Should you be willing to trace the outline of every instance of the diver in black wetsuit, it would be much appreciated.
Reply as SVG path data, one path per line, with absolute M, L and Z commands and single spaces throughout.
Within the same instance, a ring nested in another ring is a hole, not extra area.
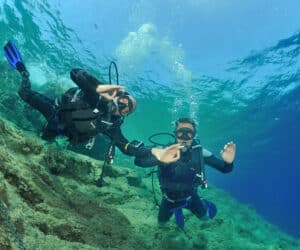
M 163 197 L 161 203 L 158 216 L 158 220 L 159 224 L 165 224 L 175 212 L 176 222 L 180 228 L 184 228 L 184 220 L 182 212 L 182 208 L 187 208 L 199 218 L 204 219 L 211 219 L 217 214 L 216 206 L 211 202 L 200 198 L 197 193 L 197 189 L 200 184 L 205 189 L 206 183 L 204 169 L 204 163 L 224 173 L 232 172 L 233 166 L 233 162 L 235 155 L 235 150 L 236 146 L 233 142 L 227 143 L 221 153 L 222 160 L 219 159 L 206 149 L 202 148 L 195 138 L 196 130 L 194 121 L 188 118 L 182 118 L 177 121 L 175 131 L 176 140 L 181 146 L 179 159 L 175 162 L 169 164 L 165 164 L 161 162 L 172 156 L 167 150 L 165 155 L 161 155 L 157 159 L 150 154 L 135 158 L 135 164 L 142 167 L 148 167 L 158 165 L 159 167 L 158 173 L 159 181 Z
M 89 141 L 87 145 L 92 146 L 95 136 L 100 133 L 107 135 L 118 148 L 124 153 L 131 156 L 139 156 L 153 152 L 152 148 L 144 146 L 141 142 L 135 141 L 129 142 L 122 133 L 120 127 L 122 125 L 124 118 L 135 110 L 136 102 L 134 98 L 125 91 L 124 87 L 116 85 L 106 85 L 102 83 L 82 69 L 73 69 L 70 73 L 71 79 L 77 84 L 79 88 L 71 88 L 59 98 L 53 100 L 43 95 L 32 90 L 29 78 L 29 74 L 22 59 L 20 54 L 13 41 L 9 41 L 4 48 L 4 53 L 8 61 L 14 69 L 18 70 L 22 77 L 22 82 L 18 93 L 23 100 L 43 115 L 47 121 L 47 125 L 43 130 L 42 138 L 46 140 L 51 140 L 60 135 L 66 136 L 72 144 Z M 163 150 L 156 149 L 153 155 L 161 154 Z
M 120 127 L 123 123 L 124 117 L 133 112 L 136 106 L 136 102 L 134 98 L 124 91 L 124 87 L 112 85 L 105 85 L 99 81 L 82 69 L 73 69 L 70 73 L 71 78 L 80 88 L 71 88 L 59 98 L 53 100 L 43 95 L 32 90 L 29 78 L 29 74 L 26 70 L 21 72 L 22 78 L 22 82 L 18 93 L 23 100 L 34 108 L 41 112 L 46 119 L 48 123 L 43 132 L 42 138 L 46 140 L 51 140 L 60 135 L 66 136 L 72 144 L 75 144 L 93 139 L 97 134 L 102 133 L 108 136 L 122 152 L 128 155 L 136 155 L 140 149 L 134 145 L 129 143 L 122 133 Z

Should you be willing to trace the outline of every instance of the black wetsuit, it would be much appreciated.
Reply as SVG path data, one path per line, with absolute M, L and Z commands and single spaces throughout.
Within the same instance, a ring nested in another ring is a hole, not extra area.
M 123 121 L 121 117 L 112 115 L 108 105 L 110 103 L 104 98 L 99 98 L 99 95 L 96 91 L 97 86 L 102 83 L 82 69 L 73 69 L 70 73 L 71 78 L 78 86 L 82 90 L 79 94 L 85 107 L 71 110 L 62 107 L 61 99 L 53 100 L 37 92 L 32 90 L 29 78 L 29 74 L 26 72 L 22 72 L 22 83 L 18 92 L 20 97 L 27 103 L 42 114 L 46 119 L 48 123 L 43 132 L 42 138 L 46 140 L 54 139 L 58 135 L 62 135 L 67 136 L 70 142 L 74 144 L 86 141 L 94 137 L 99 133 L 102 133 L 108 136 L 123 153 L 136 156 L 140 155 L 149 154 L 151 149 L 147 147 L 142 146 L 138 148 L 132 146 L 122 133 L 120 127 Z M 94 117 L 91 119 L 77 119 L 75 122 L 69 117 L 71 113 L 79 116 L 84 116 L 82 110 L 90 113 L 86 114 Z M 94 130 L 90 129 L 88 133 L 83 131 L 85 129 L 80 130 L 81 123 L 90 125 L 91 123 L 95 129 Z M 94 114 L 93 112 L 94 108 L 98 109 L 100 113 Z M 76 80 L 80 77 L 80 81 Z
M 161 203 L 158 217 L 158 221 L 161 223 L 167 222 L 173 214 L 172 209 L 182 206 L 186 203 L 185 208 L 189 209 L 193 213 L 199 218 L 203 218 L 206 214 L 207 208 L 206 202 L 199 197 L 197 193 L 197 189 L 200 183 L 196 174 L 198 174 L 199 165 L 201 164 L 200 151 L 202 149 L 203 162 L 208 165 L 224 173 L 230 172 L 233 168 L 233 164 L 228 164 L 222 160 L 219 159 L 207 150 L 198 147 L 198 149 L 190 149 L 186 152 L 182 152 L 179 160 L 170 164 L 163 164 L 150 154 L 147 156 L 135 158 L 135 164 L 142 167 L 149 167 L 157 165 L 159 166 L 158 173 L 159 181 L 163 197 Z M 193 145 L 197 144 L 194 140 Z

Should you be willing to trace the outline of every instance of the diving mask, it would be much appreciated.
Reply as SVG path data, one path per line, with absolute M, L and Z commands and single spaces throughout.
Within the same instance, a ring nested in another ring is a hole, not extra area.
M 118 96 L 113 99 L 113 101 L 115 105 L 118 109 L 120 115 L 122 116 L 126 116 L 133 112 L 134 108 L 134 105 L 132 100 L 126 92 L 125 91 L 124 95 Z
M 195 131 L 189 128 L 181 128 L 179 129 L 175 131 L 174 130 L 176 138 L 180 139 L 181 140 L 191 140 L 193 139 L 195 135 Z

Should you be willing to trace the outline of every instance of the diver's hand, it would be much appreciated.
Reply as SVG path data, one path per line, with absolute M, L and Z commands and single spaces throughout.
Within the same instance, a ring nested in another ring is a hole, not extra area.
M 180 148 L 183 147 L 179 144 L 174 144 L 164 149 L 156 148 L 152 148 L 151 152 L 159 161 L 168 164 L 174 162 L 176 162 L 180 157 Z
M 124 92 L 125 90 L 126 89 L 122 86 L 116 85 L 98 85 L 96 89 L 96 92 L 100 95 L 109 100 L 113 100 L 117 95 L 117 94 L 119 91 Z
M 224 148 L 220 153 L 222 158 L 226 163 L 230 164 L 234 161 L 236 149 L 236 143 L 235 145 L 232 141 L 230 142 L 226 144 L 225 144 Z

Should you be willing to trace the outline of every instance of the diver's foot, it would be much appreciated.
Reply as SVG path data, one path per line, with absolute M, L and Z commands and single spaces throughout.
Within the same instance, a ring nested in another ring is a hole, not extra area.
M 22 62 L 17 62 L 16 64 L 16 68 L 23 76 L 23 72 L 27 72 L 29 74 L 26 68 L 24 63 Z
M 25 71 L 20 72 L 20 73 L 23 78 L 29 78 L 29 74 L 30 75 L 28 71 L 25 70 Z
M 217 210 L 216 205 L 213 203 L 207 200 L 203 200 L 203 201 L 206 205 L 207 208 L 206 213 L 203 217 L 203 219 L 210 220 L 208 219 L 212 219 L 216 216 Z
M 167 221 L 161 222 L 163 221 L 158 221 L 158 224 L 159 228 L 166 228 L 167 226 Z

